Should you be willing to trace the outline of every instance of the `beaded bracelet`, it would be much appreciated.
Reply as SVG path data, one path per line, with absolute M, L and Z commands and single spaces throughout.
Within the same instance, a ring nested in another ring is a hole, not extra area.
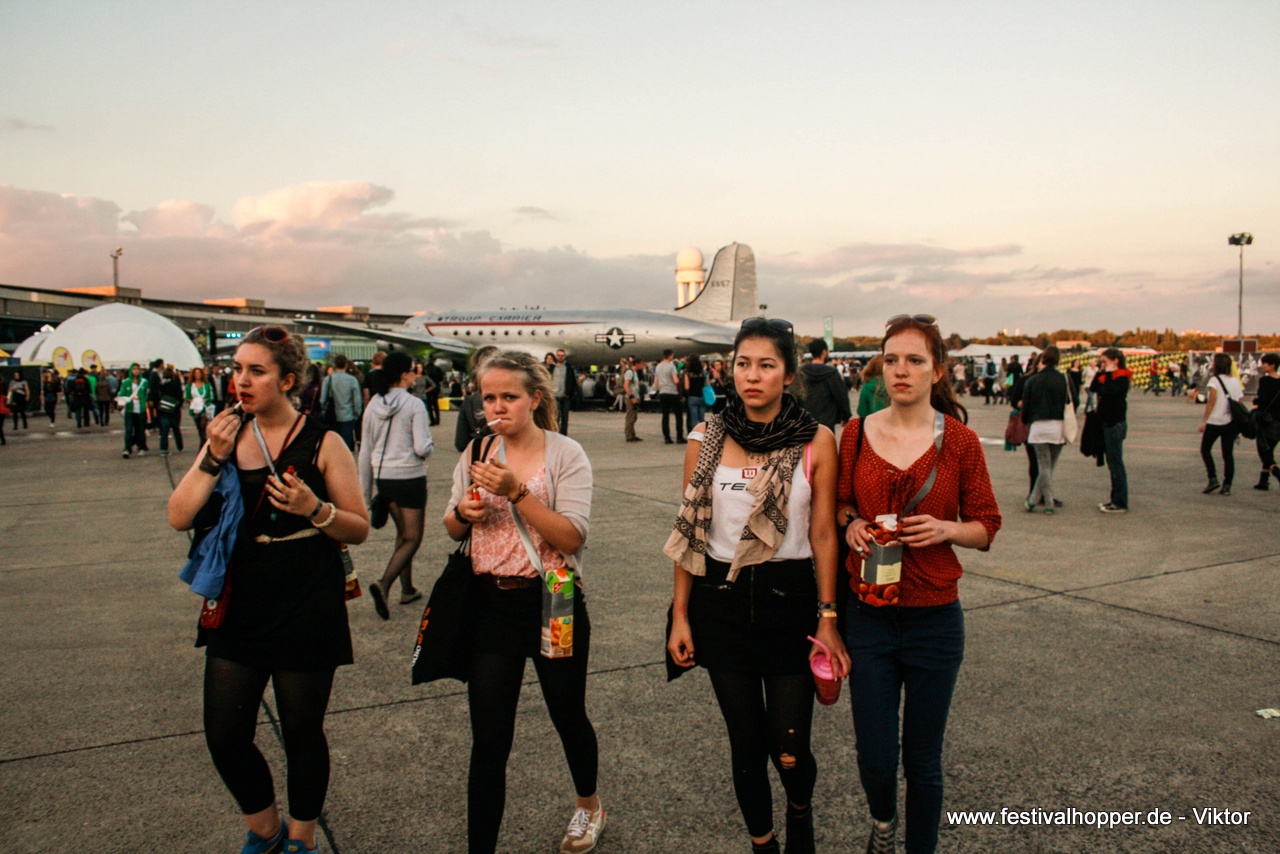
M 329 508 L 329 512 L 324 521 L 316 523 L 313 519 L 311 523 L 316 529 L 324 529 L 331 525 L 336 519 L 337 509 L 331 501 L 324 504 Z

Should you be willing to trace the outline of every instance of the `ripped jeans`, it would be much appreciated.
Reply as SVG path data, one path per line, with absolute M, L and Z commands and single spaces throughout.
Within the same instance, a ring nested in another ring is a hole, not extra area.
M 696 661 L 707 669 L 729 735 L 734 790 L 750 836 L 766 837 L 773 827 L 773 806 L 767 766 L 772 762 L 790 802 L 799 807 L 810 805 L 817 774 L 816 762 L 809 746 L 815 688 L 808 664 L 809 636 L 815 632 L 817 591 L 811 559 L 778 561 L 743 568 L 735 582 L 727 581 L 728 565 L 708 557 L 706 576 L 695 577 L 688 607 Z

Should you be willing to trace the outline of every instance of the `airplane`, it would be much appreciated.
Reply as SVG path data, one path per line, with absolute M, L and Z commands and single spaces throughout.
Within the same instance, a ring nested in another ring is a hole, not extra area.
M 484 345 L 523 351 L 541 359 L 545 354 L 563 348 L 568 362 L 577 366 L 613 364 L 626 355 L 652 362 L 661 359 L 664 350 L 670 349 L 681 355 L 729 351 L 742 320 L 759 313 L 754 253 L 748 245 L 735 243 L 721 248 L 715 255 L 705 286 L 690 303 L 670 311 L 627 309 L 421 312 L 408 319 L 398 331 L 307 316 L 297 323 L 359 335 L 394 345 L 414 347 L 427 346 L 446 353 L 464 355 Z

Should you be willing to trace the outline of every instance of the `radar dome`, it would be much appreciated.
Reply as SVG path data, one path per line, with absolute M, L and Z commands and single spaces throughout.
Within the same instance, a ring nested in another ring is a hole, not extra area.
M 676 266 L 677 270 L 698 270 L 702 268 L 703 264 L 703 258 L 702 254 L 698 248 L 691 245 L 685 247 L 678 252 L 676 262 Z

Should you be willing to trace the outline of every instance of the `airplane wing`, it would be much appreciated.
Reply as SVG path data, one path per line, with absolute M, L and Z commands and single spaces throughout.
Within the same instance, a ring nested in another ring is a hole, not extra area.
M 410 332 L 402 330 L 393 330 L 323 319 L 307 318 L 298 322 L 326 329 L 344 332 L 363 337 L 411 347 L 428 346 L 441 351 L 463 355 L 469 354 L 473 348 L 469 345 L 459 341 L 431 335 L 424 332 Z
M 684 336 L 677 336 L 677 339 L 691 342 L 699 345 L 731 348 L 734 342 L 734 334 L 727 331 L 722 334 L 710 331 Z

